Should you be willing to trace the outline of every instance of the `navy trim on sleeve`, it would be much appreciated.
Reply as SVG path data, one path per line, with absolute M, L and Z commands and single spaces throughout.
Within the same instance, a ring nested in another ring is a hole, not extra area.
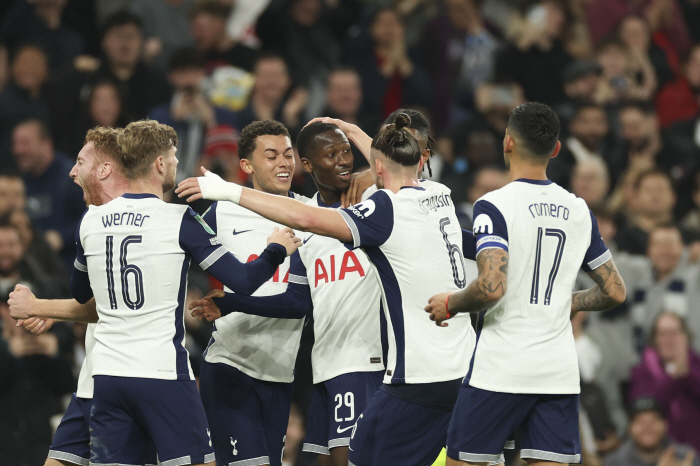
M 591 242 L 587 251 L 584 257 L 584 261 L 582 267 L 584 270 L 589 272 L 598 268 L 612 258 L 612 254 L 611 253 L 605 244 L 600 234 L 597 221 L 593 213 L 589 211 L 591 218 Z
M 508 234 L 507 225 L 503 216 L 499 209 L 491 203 L 485 200 L 480 200 L 475 203 L 473 212 L 474 220 L 474 228 L 473 232 L 476 239 L 476 255 L 484 249 L 493 248 L 501 248 L 508 252 Z
M 346 209 L 339 209 L 338 211 L 345 221 L 351 231 L 353 237 L 353 241 L 352 245 L 346 243 L 346 247 L 352 249 L 360 247 L 378 247 L 384 244 L 392 234 L 394 223 L 394 214 L 392 201 L 386 192 L 380 190 L 374 193 L 367 199 Z
M 93 292 L 90 285 L 86 257 L 85 259 L 84 251 L 80 237 L 80 231 L 83 219 L 90 209 L 86 210 L 78 223 L 75 234 L 76 250 L 76 257 L 74 263 L 74 268 L 71 275 L 70 285 L 73 296 L 79 303 L 84 304 L 93 297 Z
M 463 246 L 462 248 L 464 257 L 467 259 L 474 260 L 476 259 L 476 239 L 473 233 L 470 231 L 462 229 L 462 236 Z

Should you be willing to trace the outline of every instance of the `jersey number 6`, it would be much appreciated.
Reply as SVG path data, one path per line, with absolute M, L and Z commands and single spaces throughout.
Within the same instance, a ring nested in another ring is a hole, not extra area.
M 122 296 L 125 303 L 130 309 L 135 310 L 140 309 L 144 304 L 143 276 L 141 270 L 135 265 L 127 263 L 127 249 L 130 243 L 142 243 L 142 235 L 131 235 L 124 238 L 120 247 L 120 269 Z M 117 309 L 117 301 L 114 286 L 113 261 L 113 235 L 106 236 L 106 267 L 108 291 L 111 309 Z M 136 299 L 132 301 L 129 291 L 129 274 L 133 275 Z
M 466 287 L 466 279 L 464 269 L 464 263 L 463 254 L 459 246 L 450 242 L 447 232 L 445 231 L 445 227 L 451 223 L 449 217 L 440 219 L 440 230 L 447 247 L 453 274 L 454 282 L 459 289 Z M 461 279 L 460 276 L 460 269 L 461 271 Z

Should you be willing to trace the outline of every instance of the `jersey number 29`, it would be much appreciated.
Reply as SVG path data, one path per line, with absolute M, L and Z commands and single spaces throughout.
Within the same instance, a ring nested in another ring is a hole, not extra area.
M 130 309 L 135 310 L 140 309 L 144 304 L 144 299 L 143 276 L 142 272 L 136 265 L 127 263 L 127 251 L 129 244 L 142 242 L 142 235 L 131 235 L 124 238 L 121 243 L 119 260 L 120 264 L 120 270 L 122 297 L 124 302 Z M 106 236 L 106 265 L 108 292 L 111 309 L 117 309 L 117 300 L 114 288 L 113 257 L 113 235 Z M 136 299 L 132 299 L 129 290 L 129 274 L 133 276 Z

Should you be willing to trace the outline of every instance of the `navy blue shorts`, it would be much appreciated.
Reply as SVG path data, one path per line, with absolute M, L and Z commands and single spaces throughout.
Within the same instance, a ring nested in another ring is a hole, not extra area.
M 350 434 L 358 416 L 363 412 L 382 383 L 383 371 L 361 372 L 343 374 L 315 385 L 307 422 L 307 432 L 303 447 L 303 451 L 329 455 L 332 448 L 346 446 L 350 444 Z
M 92 403 L 92 399 L 78 398 L 74 392 L 69 404 L 56 431 L 47 457 L 84 466 L 88 466 L 90 457 L 90 443 L 89 420 Z M 141 465 L 157 465 L 155 446 L 151 443 L 142 461 L 137 464 Z
M 559 395 L 517 394 L 493 392 L 476 388 L 465 384 L 461 387 L 449 426 L 447 440 L 447 455 L 456 460 L 471 462 L 489 462 L 497 459 L 504 447 L 510 434 L 520 427 L 521 433 L 521 457 L 564 463 L 580 463 L 579 410 L 578 394 Z
M 451 411 L 426 407 L 392 396 L 383 389 L 379 389 L 365 410 L 359 417 L 351 435 L 349 457 L 350 465 L 359 466 L 389 466 L 393 465 L 412 466 L 430 466 L 438 456 L 445 444 Z
M 95 375 L 94 380 L 94 394 L 89 426 L 91 434 L 91 465 L 112 464 L 136 465 L 141 463 L 152 442 L 157 450 L 160 465 L 185 465 L 211 462 L 215 459 L 206 418 L 195 380 L 169 380 Z
M 203 403 L 211 428 L 212 439 L 218 463 L 230 466 L 255 466 L 267 464 L 274 466 L 281 466 L 281 462 L 292 401 L 293 383 L 277 383 L 257 380 L 229 365 L 221 363 L 209 363 L 204 361 L 200 370 L 200 384 Z

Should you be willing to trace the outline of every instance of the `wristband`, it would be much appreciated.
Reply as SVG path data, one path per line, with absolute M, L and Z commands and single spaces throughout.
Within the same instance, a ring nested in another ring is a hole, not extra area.
M 446 313 L 446 320 L 451 318 L 452 316 L 452 315 L 449 310 L 448 306 L 450 297 L 451 297 L 451 294 L 449 294 L 446 299 L 445 303 Z
M 217 175 L 208 170 L 203 177 L 197 177 L 203 199 L 214 200 L 230 201 L 237 204 L 239 203 L 243 187 L 233 183 L 226 182 Z

